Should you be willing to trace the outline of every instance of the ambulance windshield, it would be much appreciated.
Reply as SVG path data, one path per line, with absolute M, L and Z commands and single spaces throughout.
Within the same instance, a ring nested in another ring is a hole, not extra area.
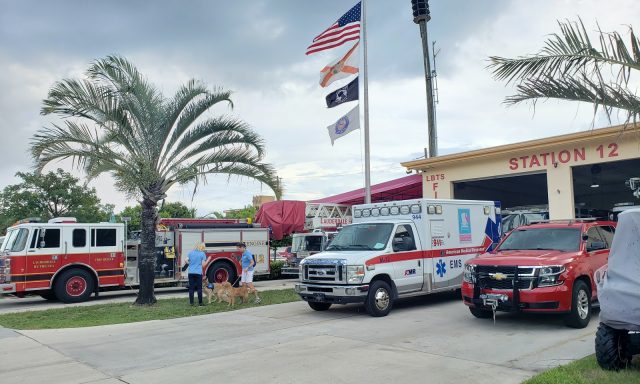
M 328 251 L 347 251 L 370 250 L 380 250 L 385 249 L 393 229 L 393 224 L 387 223 L 368 223 L 366 224 L 355 224 L 344 227 L 334 238 L 326 249 Z

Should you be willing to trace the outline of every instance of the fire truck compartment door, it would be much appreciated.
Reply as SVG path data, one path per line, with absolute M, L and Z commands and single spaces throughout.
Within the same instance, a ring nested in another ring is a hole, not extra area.
M 196 246 L 196 244 L 202 241 L 202 232 L 180 232 L 181 240 L 181 246 L 180 253 L 181 257 L 180 262 L 180 271 L 187 260 L 187 256 Z M 184 275 L 186 278 L 186 271 Z

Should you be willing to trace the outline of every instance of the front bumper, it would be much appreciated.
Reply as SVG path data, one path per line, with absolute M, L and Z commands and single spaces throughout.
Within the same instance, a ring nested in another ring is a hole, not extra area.
M 15 284 L 7 283 L 3 283 L 5 284 L 0 284 L 0 294 L 4 294 L 15 293 L 16 291 L 16 286 Z
M 355 303 L 363 303 L 366 299 L 368 293 L 369 285 L 363 285 L 342 286 L 334 285 L 325 285 L 300 283 L 295 285 L 294 289 L 301 297 L 305 301 L 342 304 Z
M 565 313 L 571 311 L 571 291 L 566 284 L 550 287 L 545 287 L 523 290 L 475 289 L 475 285 L 464 282 L 462 286 L 462 295 L 464 303 L 468 306 L 487 309 L 491 309 L 490 305 L 486 305 L 486 295 L 490 295 L 491 297 L 500 296 L 504 297 L 504 300 L 498 300 L 496 310 L 500 311 L 523 312 L 536 312 Z

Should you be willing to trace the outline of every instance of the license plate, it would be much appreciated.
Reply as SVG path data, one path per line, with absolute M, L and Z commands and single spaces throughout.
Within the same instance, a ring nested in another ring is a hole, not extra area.
M 325 297 L 325 294 L 323 293 L 314 293 L 313 295 L 313 299 L 317 301 L 324 301 Z

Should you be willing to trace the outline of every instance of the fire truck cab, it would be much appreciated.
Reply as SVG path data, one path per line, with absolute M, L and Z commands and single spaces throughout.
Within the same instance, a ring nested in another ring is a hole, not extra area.
M 69 218 L 57 218 L 45 223 L 21 223 L 9 228 L 0 249 L 0 293 L 13 293 L 21 296 L 27 293 L 39 294 L 48 299 L 58 298 L 65 302 L 76 302 L 85 300 L 100 287 L 117 286 L 124 286 L 125 264 L 123 251 L 124 237 L 124 224 L 102 223 L 78 223 Z

